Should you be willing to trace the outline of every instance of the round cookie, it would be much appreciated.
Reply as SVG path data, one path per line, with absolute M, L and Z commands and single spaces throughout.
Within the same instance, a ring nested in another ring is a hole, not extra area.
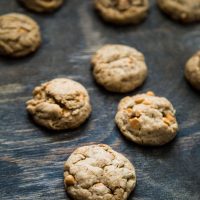
M 186 64 L 185 69 L 185 75 L 186 79 L 190 82 L 193 87 L 199 90 L 200 90 L 200 51 L 199 51 L 191 57 Z
M 147 68 L 143 54 L 133 48 L 123 45 L 105 45 L 97 51 L 95 55 L 92 58 L 93 74 L 97 82 L 108 90 L 114 92 L 120 92 L 122 93 L 131 91 L 138 87 L 143 83 L 147 76 Z
M 173 18 L 173 19 L 181 21 L 185 23 L 200 21 L 200 0 L 157 0 L 158 6 L 159 4 L 160 9 Z
M 38 12 L 47 12 L 52 11 L 58 8 L 63 4 L 63 0 L 19 0 L 19 2 L 20 2 L 26 7 L 31 10 Z
M 10 13 L 12 14 L 8 14 L 0 16 L 0 54 L 3 55 L 15 57 L 19 57 L 24 56 L 33 52 L 40 46 L 41 40 L 40 28 L 39 27 L 35 21 L 29 17 L 25 15 L 16 13 Z
M 27 101 L 27 110 L 32 116 L 35 122 L 42 126 L 50 129 L 59 130 L 75 128 L 81 125 L 89 116 L 91 112 L 91 107 L 88 94 L 85 88 L 79 83 L 69 79 L 61 78 L 57 78 L 43 84 L 35 88 L 33 92 L 33 99 Z
M 121 100 L 118 107 L 118 111 L 115 117 L 116 124 L 117 124 L 122 134 L 134 142 L 138 144 L 145 145 L 163 145 L 171 141 L 177 134 L 178 126 L 175 116 L 175 111 L 171 103 L 167 99 L 163 97 L 159 97 L 155 96 L 153 92 L 148 92 L 145 94 L 141 94 L 130 97 L 126 97 Z
M 117 24 L 136 24 L 140 22 L 147 16 L 149 8 L 149 0 L 95 0 L 95 7 L 99 12 L 102 17 L 105 21 Z
M 121 154 L 111 149 L 108 145 L 100 144 L 96 145 L 84 146 L 79 148 L 74 151 L 65 163 L 64 168 L 64 182 L 66 190 L 72 199 L 79 200 L 126 200 L 131 192 L 134 188 L 136 184 L 136 177 L 135 170 L 133 166 L 128 159 Z

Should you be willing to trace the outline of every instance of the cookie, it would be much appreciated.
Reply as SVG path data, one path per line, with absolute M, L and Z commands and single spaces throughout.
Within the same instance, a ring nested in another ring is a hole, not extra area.
M 22 14 L 14 13 L 10 13 L 12 14 L 8 14 L 0 16 L 0 54 L 3 55 L 14 57 L 19 57 L 27 55 L 35 51 L 39 47 L 41 42 L 41 38 L 40 29 L 38 25 L 34 20 L 27 16 Z
M 121 154 L 111 149 L 108 145 L 100 144 L 96 145 L 84 146 L 79 148 L 74 151 L 65 163 L 64 168 L 64 182 L 66 190 L 72 199 L 79 200 L 126 200 L 131 192 L 134 188 L 136 184 L 136 177 L 135 170 L 133 166 L 128 159 Z
M 162 11 L 163 11 L 174 19 L 186 23 L 198 21 L 200 21 L 200 0 L 157 0 L 158 5 Z
M 199 90 L 200 90 L 200 51 L 199 51 L 191 57 L 186 64 L 185 69 L 185 76 L 186 78 L 190 83 L 193 87 Z
M 70 129 L 75 128 L 81 125 L 89 116 L 91 112 L 91 107 L 90 103 L 89 96 L 85 88 L 79 83 L 69 79 L 62 78 L 58 78 L 42 84 L 34 89 L 33 94 L 33 99 L 27 101 L 27 110 L 32 116 L 35 122 L 44 127 L 51 129 L 57 130 Z
M 175 137 L 177 133 L 178 127 L 177 121 L 175 117 L 175 111 L 171 103 L 167 99 L 163 97 L 159 97 L 155 96 L 153 92 L 146 92 L 148 93 L 136 95 L 131 97 L 126 97 L 121 100 L 119 104 L 117 113 L 115 117 L 115 121 L 121 132 L 125 136 L 129 139 L 138 144 L 145 145 L 163 145 L 171 141 Z
M 124 45 L 105 45 L 97 51 L 95 55 L 92 58 L 93 74 L 97 82 L 98 83 L 108 90 L 114 92 L 120 92 L 122 93 L 131 91 L 138 87 L 143 83 L 147 76 L 147 68 L 143 54 L 135 49 Z
M 147 0 L 95 0 L 95 7 L 99 13 L 105 21 L 117 24 L 136 24 L 142 21 L 147 16 L 149 8 L 149 1 Z
M 27 8 L 34 11 L 39 12 L 47 12 L 55 10 L 60 7 L 63 3 L 63 0 L 19 0 L 20 4 L 21 3 Z

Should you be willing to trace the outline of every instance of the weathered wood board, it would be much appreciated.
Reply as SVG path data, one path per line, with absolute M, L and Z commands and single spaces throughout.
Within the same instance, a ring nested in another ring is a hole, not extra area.
M 146 21 L 137 26 L 118 27 L 103 23 L 92 8 L 92 1 L 67 0 L 64 6 L 55 13 L 44 15 L 31 12 L 24 9 L 13 0 L 0 0 L 0 14 L 11 12 L 19 12 L 24 13 L 34 18 L 40 24 L 44 41 L 39 51 L 33 55 L 20 59 L 9 59 L 0 57 L 0 199 L 5 200 L 17 199 L 28 200 L 37 199 L 60 200 L 69 199 L 64 191 L 63 180 L 63 163 L 74 149 L 81 145 L 97 143 L 105 143 L 110 145 L 116 150 L 127 156 L 135 164 L 137 175 L 137 187 L 129 199 L 134 200 L 200 200 L 200 94 L 189 86 L 185 80 L 183 74 L 184 65 L 188 58 L 200 48 L 200 25 L 196 24 L 184 26 L 174 22 L 160 12 L 153 0 L 151 2 L 151 11 Z M 153 90 L 157 94 L 166 97 L 171 100 L 177 111 L 177 116 L 180 127 L 179 133 L 175 140 L 168 145 L 158 148 L 141 147 L 130 142 L 121 135 L 114 122 L 114 118 L 118 102 L 125 95 L 109 93 L 95 84 L 91 74 L 90 57 L 96 49 L 106 43 L 119 43 L 134 46 L 145 54 L 147 63 L 149 67 L 149 76 L 145 84 L 136 91 L 129 93 L 131 95 L 149 90 Z M 25 101 L 31 98 L 32 89 L 40 83 L 61 76 L 66 76 L 82 83 L 88 90 L 91 97 L 93 112 L 89 120 L 77 130 L 56 133 L 45 130 L 35 125 L 28 116 L 25 109 Z

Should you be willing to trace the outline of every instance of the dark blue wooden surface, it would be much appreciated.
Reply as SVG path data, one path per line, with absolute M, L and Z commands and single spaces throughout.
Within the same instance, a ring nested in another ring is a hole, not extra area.
M 145 22 L 137 26 L 118 27 L 103 23 L 93 10 L 91 1 L 67 0 L 64 6 L 55 13 L 45 15 L 33 13 L 25 10 L 13 0 L 0 0 L 0 14 L 15 12 L 24 13 L 32 17 L 40 24 L 43 37 L 42 47 L 36 54 L 20 59 L 10 59 L 0 58 L 0 199 L 4 200 L 19 199 L 26 200 L 45 199 L 52 200 L 57 199 L 61 200 L 69 199 L 65 193 L 63 185 L 63 163 L 74 149 L 79 146 L 95 143 L 105 143 L 127 156 L 135 164 L 137 175 L 137 187 L 129 199 L 134 200 L 200 200 L 200 94 L 189 86 L 185 80 L 183 74 L 184 65 L 188 58 L 200 48 L 200 26 L 196 24 L 184 26 L 172 21 L 160 12 L 153 0 L 151 2 L 151 10 L 150 14 Z M 168 145 L 158 148 L 150 148 L 138 146 L 126 140 L 115 126 L 114 119 L 118 102 L 125 95 L 109 93 L 95 84 L 91 73 L 90 58 L 97 48 L 106 43 L 120 43 L 135 47 L 144 53 L 149 67 L 149 77 L 143 86 L 129 95 L 152 90 L 158 95 L 164 96 L 171 100 L 177 111 L 177 116 L 180 127 L 179 133 L 175 140 Z M 32 123 L 25 110 L 25 101 L 31 98 L 32 89 L 40 83 L 61 76 L 66 76 L 82 83 L 88 90 L 90 94 L 93 108 L 93 112 L 89 120 L 79 128 L 73 131 L 65 131 L 61 133 L 56 133 L 44 130 Z

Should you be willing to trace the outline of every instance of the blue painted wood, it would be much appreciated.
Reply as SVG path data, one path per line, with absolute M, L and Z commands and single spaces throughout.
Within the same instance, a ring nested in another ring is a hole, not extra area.
M 200 48 L 200 28 L 199 24 L 187 25 L 181 25 L 171 20 L 161 13 L 155 4 L 155 1 L 151 1 L 151 11 L 146 21 L 137 26 L 119 27 L 103 23 L 92 9 L 92 1 L 68 0 L 63 7 L 56 12 L 47 15 L 34 13 L 23 9 L 16 1 L 0 0 L 0 14 L 11 12 L 21 12 L 33 17 L 41 26 L 43 41 L 41 48 L 38 52 L 25 58 L 17 59 L 0 58 L 0 199 L 4 200 L 17 199 L 29 200 L 36 199 L 60 200 L 69 199 L 65 193 L 63 183 L 63 163 L 74 149 L 79 146 L 96 143 L 105 143 L 110 145 L 116 150 L 127 156 L 135 165 L 138 179 L 136 189 L 129 199 L 134 200 L 196 200 L 200 199 L 199 189 L 200 185 L 200 94 L 189 86 L 185 80 L 183 74 L 184 65 L 188 58 Z M 164 96 L 171 100 L 177 111 L 177 116 L 180 127 L 179 133 L 175 140 L 168 145 L 158 148 L 149 148 L 136 145 L 125 139 L 119 132 L 114 123 L 114 118 L 119 100 L 125 95 L 109 93 L 95 84 L 91 73 L 90 58 L 97 48 L 106 43 L 120 43 L 135 47 L 144 53 L 149 67 L 149 77 L 143 86 L 135 91 L 128 94 L 131 95 L 149 90 L 153 90 L 157 95 Z M 83 125 L 79 129 L 57 133 L 45 130 L 32 123 L 25 110 L 25 101 L 31 98 L 32 89 L 40 83 L 61 76 L 67 76 L 85 85 L 90 94 L 93 107 L 93 113 L 89 120 Z

